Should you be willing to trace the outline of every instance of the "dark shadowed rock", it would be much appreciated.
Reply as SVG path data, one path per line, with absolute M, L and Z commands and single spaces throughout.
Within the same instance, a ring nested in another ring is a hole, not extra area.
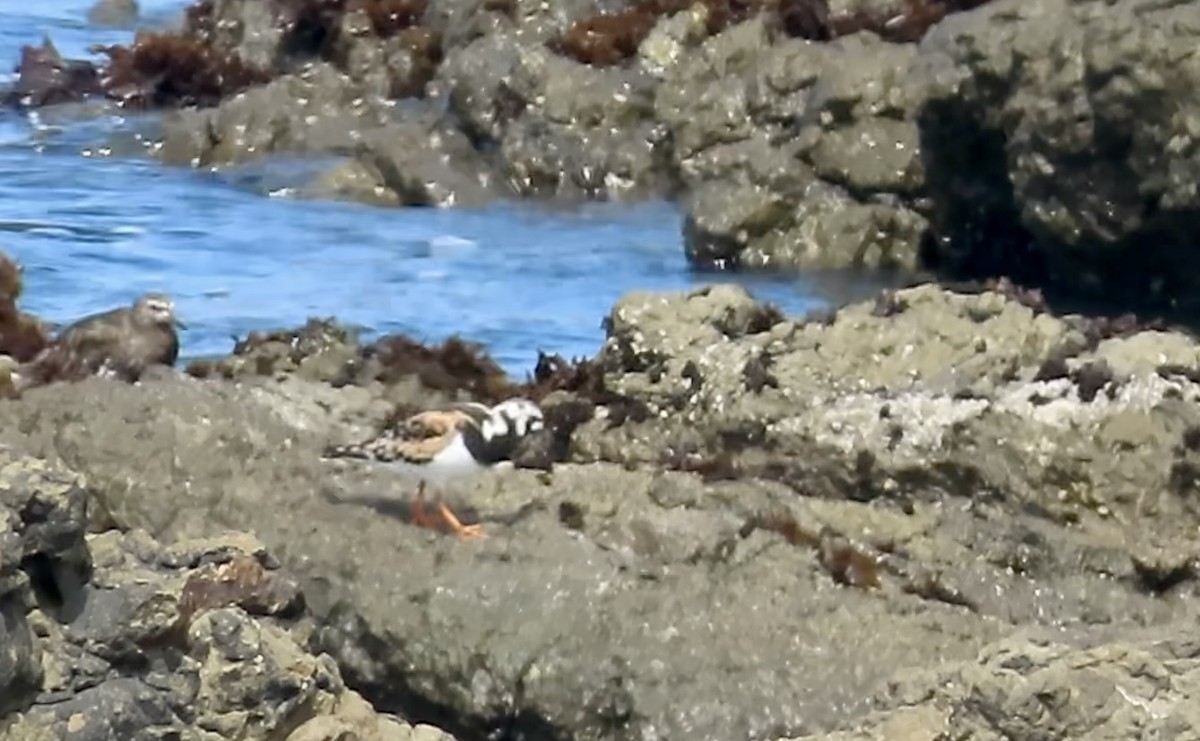
M 1131 304 L 1180 305 L 1194 310 L 1196 203 L 1197 161 L 1189 150 L 1200 108 L 1195 98 L 1196 70 L 1177 61 L 1198 43 L 1192 5 L 1130 0 L 1103 4 L 1037 0 L 1022 3 L 998 2 L 947 19 L 922 42 L 919 67 L 913 81 L 930 97 L 921 114 L 921 143 L 941 238 L 936 247 L 941 267 L 978 274 L 1004 273 L 1083 296 Z
M 17 459 L 4 451 L 0 472 L 0 647 L 0 711 L 5 714 L 28 707 L 40 692 L 44 676 L 43 646 L 28 618 L 28 612 L 40 604 L 49 609 L 77 603 L 80 586 L 91 573 L 91 556 L 82 542 L 87 524 L 86 495 L 79 478 L 66 471 L 33 459 Z

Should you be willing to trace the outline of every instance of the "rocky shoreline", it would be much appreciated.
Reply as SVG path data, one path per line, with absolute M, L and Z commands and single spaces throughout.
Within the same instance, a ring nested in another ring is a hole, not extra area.
M 166 111 L 159 157 L 167 163 L 208 167 L 248 162 L 273 155 L 333 155 L 342 161 L 301 188 L 306 196 L 402 205 L 471 206 L 499 199 L 602 199 L 675 198 L 686 204 L 685 250 L 696 266 L 746 270 L 858 267 L 926 271 L 944 278 L 986 279 L 1002 275 L 1062 296 L 1156 311 L 1195 312 L 1188 247 L 1196 230 L 1195 71 L 1182 60 L 1195 45 L 1191 2 L 1036 0 L 639 0 L 627 4 L 569 0 L 198 0 L 175 29 L 143 30 L 131 45 L 106 48 L 106 64 L 62 60 L 52 48 L 27 48 L 8 103 L 25 107 L 92 99 L 129 109 Z
M 524 385 L 490 374 L 487 357 L 465 342 L 432 349 L 395 337 L 364 345 L 329 321 L 250 337 L 222 360 L 148 373 L 136 385 L 101 379 L 38 388 L 0 404 L 0 489 L 3 494 L 6 657 L 0 668 L 12 738 L 287 738 L 631 739 L 636 738 L 862 739 L 1037 736 L 1147 738 L 1200 732 L 1189 689 L 1195 678 L 1197 455 L 1200 445 L 1200 343 L 1184 332 L 1048 312 L 1029 294 L 998 284 L 969 293 L 919 285 L 814 317 L 784 317 L 733 286 L 623 297 L 607 318 L 608 338 L 598 356 L 575 364 L 547 357 Z M 455 506 L 487 524 L 492 538 L 467 544 L 405 523 L 409 487 L 387 470 L 319 459 L 322 446 L 367 435 L 394 415 L 448 398 L 492 399 L 517 393 L 537 397 L 548 425 L 514 470 L 446 486 Z
M 859 266 L 929 271 L 940 279 L 805 317 L 788 317 L 732 286 L 624 295 L 606 318 L 604 348 L 587 360 L 540 357 L 527 380 L 508 378 L 480 347 L 456 338 L 433 348 L 396 335 L 365 343 L 330 319 L 244 337 L 227 357 L 146 373 L 135 385 L 96 378 L 15 392 L 0 373 L 0 739 L 695 739 L 1178 738 L 1200 736 L 1195 633 L 1200 481 L 1200 345 L 1191 331 L 1138 320 L 1129 310 L 1192 312 L 1190 249 L 1196 229 L 1194 2 L 1054 0 L 874 0 L 597 4 L 583 1 L 206 0 L 189 8 L 181 30 L 145 32 L 99 67 L 28 48 L 8 103 L 24 107 L 99 100 L 129 108 L 164 109 L 163 161 L 204 167 L 290 153 L 339 154 L 344 162 L 309 185 L 308 196 L 449 207 L 507 198 L 679 198 L 688 205 L 684 244 L 695 265 L 747 270 Z M 547 421 L 508 471 L 448 486 L 455 507 L 488 524 L 488 540 L 465 543 L 408 524 L 408 486 L 383 469 L 321 460 L 323 447 L 363 437 L 401 415 L 451 398 L 491 402 L 517 395 L 537 400 Z M 0 352 L 19 362 L 44 345 L 48 328 L 17 309 L 17 272 L 0 268 Z M 1068 313 L 1061 299 L 1100 299 L 1120 317 Z

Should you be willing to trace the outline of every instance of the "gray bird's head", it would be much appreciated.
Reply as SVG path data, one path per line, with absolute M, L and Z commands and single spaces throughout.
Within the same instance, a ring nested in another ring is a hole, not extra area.
M 133 306 L 134 318 L 138 323 L 168 327 L 178 326 L 182 328 L 187 328 L 175 315 L 174 303 L 166 294 L 155 292 L 145 294 L 138 298 Z

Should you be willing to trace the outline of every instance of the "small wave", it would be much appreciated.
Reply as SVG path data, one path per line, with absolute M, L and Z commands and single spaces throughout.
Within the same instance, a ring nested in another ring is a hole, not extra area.
M 455 250 L 467 248 L 473 248 L 479 246 L 477 241 L 452 235 L 444 235 L 432 238 L 428 242 L 430 248 L 437 251 L 448 250 Z

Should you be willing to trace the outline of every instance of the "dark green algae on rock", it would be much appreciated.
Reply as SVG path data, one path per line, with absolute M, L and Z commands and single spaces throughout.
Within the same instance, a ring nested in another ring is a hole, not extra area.
M 631 294 L 613 308 L 605 347 L 595 360 L 607 402 L 571 436 L 568 459 L 549 472 L 521 470 L 447 486 L 442 495 L 476 510 L 493 536 L 482 543 L 462 543 L 405 525 L 398 501 L 413 488 L 382 469 L 320 462 L 321 446 L 366 432 L 398 404 L 421 404 L 430 390 L 410 377 L 334 384 L 264 368 L 245 358 L 233 380 L 197 381 L 168 374 L 133 387 L 98 380 L 35 392 L 0 408 L 0 440 L 85 473 L 98 507 L 121 527 L 140 527 L 168 541 L 250 529 L 299 581 L 312 614 L 311 646 L 334 656 L 351 685 L 382 709 L 449 729 L 461 738 L 769 738 L 824 733 L 907 703 L 901 719 L 944 723 L 937 695 L 921 694 L 912 676 L 967 671 L 1005 639 L 1022 644 L 1025 629 L 1118 646 L 1148 625 L 1170 630 L 1194 616 L 1192 448 L 1200 424 L 1195 383 L 1163 366 L 1197 367 L 1200 351 L 1190 337 L 1166 331 L 1098 331 L 1093 321 L 1052 316 L 1003 292 L 952 293 L 928 286 L 889 293 L 814 321 L 784 318 L 729 286 L 672 294 Z M 980 724 L 1017 701 L 1020 686 L 990 681 Z M 317 349 L 324 358 L 354 357 L 332 338 Z M 1100 383 L 1083 381 L 1101 360 L 1110 370 Z

